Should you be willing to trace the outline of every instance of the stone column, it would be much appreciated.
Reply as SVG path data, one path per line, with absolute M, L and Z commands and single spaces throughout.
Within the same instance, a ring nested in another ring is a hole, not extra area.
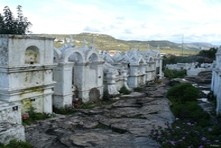
M 127 70 L 122 70 L 120 71 L 123 77 L 123 83 L 126 89 L 130 91 L 133 89 L 129 88 L 127 83 L 128 77 Z
M 72 71 L 73 63 L 71 62 L 67 63 L 59 63 L 57 67 L 55 68 L 54 73 L 54 80 L 57 82 L 54 88 L 54 97 L 53 104 L 58 108 L 63 108 L 67 106 L 71 106 L 72 104 L 72 99 L 73 95 L 72 88 Z
M 100 98 L 98 99 L 102 99 L 103 95 L 103 90 L 104 92 L 103 85 L 103 66 L 104 62 L 102 61 L 100 62 L 96 62 L 97 64 L 97 86 L 100 93 Z
M 221 87 L 220 78 L 220 74 L 217 76 L 219 77 L 219 81 L 216 82 L 218 82 L 217 85 L 218 83 L 217 91 L 216 102 L 217 100 L 216 113 L 217 115 L 221 115 L 221 90 L 220 92 Z
M 162 58 L 160 58 L 160 62 L 159 69 L 160 67 L 159 71 L 160 69 L 159 73 L 159 77 L 160 75 L 159 79 L 163 79 L 164 75 L 162 71 L 162 64 L 163 66 L 162 62 Z
M 116 76 L 114 72 L 115 71 L 110 71 L 108 72 L 106 78 L 107 76 L 107 86 L 108 94 L 115 96 L 115 95 L 119 94 L 119 93 L 116 88 L 114 84 L 116 83 L 115 78 L 116 80 Z
M 129 87 L 134 88 L 138 87 L 138 66 L 140 65 L 136 64 L 130 64 L 129 75 L 128 83 Z
M 43 100 L 44 104 L 43 103 L 44 107 L 44 113 L 52 113 L 53 112 L 52 105 L 53 104 L 52 99 L 52 95 L 45 95 L 44 98 L 44 102 Z
M 145 63 L 141 63 L 140 66 L 140 71 L 142 74 L 142 80 L 141 81 L 142 85 L 146 84 L 147 75 L 146 70 L 146 68 L 147 64 Z
M 86 71 L 84 70 L 88 69 L 89 65 L 89 63 L 75 63 L 74 68 L 74 86 L 75 84 L 77 95 L 78 93 L 78 98 L 82 99 L 82 102 L 88 102 L 89 100 L 89 89 L 87 89 L 87 84 L 89 77 L 86 78 L 85 75 L 86 75 Z
M 220 81 L 219 77 L 219 73 L 218 68 L 215 72 L 215 80 L 214 89 L 214 93 L 217 97 L 219 91 L 219 87 L 218 84 L 220 83 L 219 79 Z
M 211 90 L 214 91 L 214 87 L 215 75 L 216 77 L 215 72 L 213 68 L 212 72 L 212 76 L 211 85 Z

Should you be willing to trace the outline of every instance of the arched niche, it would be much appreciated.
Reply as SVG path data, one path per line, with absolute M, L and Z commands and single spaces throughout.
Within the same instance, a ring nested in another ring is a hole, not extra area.
M 151 55 L 148 59 L 147 64 L 148 62 L 148 67 L 152 69 L 154 67 L 152 67 L 154 60 L 154 59 Z
M 35 46 L 30 46 L 26 49 L 25 54 L 25 64 L 35 64 L 40 63 L 40 56 L 39 49 Z
M 98 55 L 94 53 L 93 53 L 89 56 L 88 60 L 92 62 L 97 62 L 98 60 Z
M 90 63 L 89 67 L 90 65 L 90 69 L 97 69 L 97 64 L 94 63 L 97 62 L 98 62 L 98 55 L 94 53 L 92 53 L 88 58 L 88 60 Z
M 141 64 L 145 64 L 146 63 L 144 59 L 141 57 L 140 57 L 138 61 L 139 61 L 139 66 Z
M 70 48 L 66 50 L 64 54 L 63 52 L 63 62 L 65 62 L 65 63 L 69 61 L 79 63 L 84 63 L 85 61 L 84 54 L 81 50 L 80 52 L 77 48 Z
M 68 61 L 78 63 L 82 63 L 84 59 L 83 58 L 82 54 L 77 51 L 74 52 L 69 56 Z
M 154 58 L 151 56 L 149 56 L 146 61 L 148 64 L 149 62 L 149 64 L 154 62 Z
M 83 63 L 84 59 L 84 56 L 83 58 L 82 53 L 76 50 L 72 50 L 72 53 L 70 54 L 68 59 L 67 60 L 68 62 L 72 62 L 74 63 L 72 69 L 72 85 L 75 97 L 78 97 L 79 93 L 78 95 L 78 89 L 81 88 L 82 82 L 81 83 L 82 77 L 83 76 L 82 73 L 78 73 L 80 72 L 79 69 L 81 69 L 82 71 L 83 65 L 80 66 L 80 65 L 77 64 L 79 64 Z M 78 65 L 78 66 L 76 68 L 76 65 Z

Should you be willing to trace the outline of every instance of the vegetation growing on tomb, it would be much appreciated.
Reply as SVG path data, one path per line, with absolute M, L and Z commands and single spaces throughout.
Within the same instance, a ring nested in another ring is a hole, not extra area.
M 0 144 L 0 148 L 33 148 L 33 147 L 30 143 L 21 141 L 13 140 L 12 140 L 8 143 L 10 144 L 5 145 L 1 143 Z
M 0 13 L 0 34 L 18 34 L 22 35 L 28 33 L 30 33 L 29 29 L 32 24 L 28 21 L 27 17 L 24 17 L 21 8 L 22 8 L 19 4 L 17 7 L 17 18 L 14 17 L 12 12 L 8 6 L 5 6 L 3 10 L 3 14 Z

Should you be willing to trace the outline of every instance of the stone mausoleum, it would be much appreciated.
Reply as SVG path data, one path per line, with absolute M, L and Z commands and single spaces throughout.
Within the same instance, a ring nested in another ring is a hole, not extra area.
M 53 80 L 53 69 L 57 65 L 53 63 L 54 51 L 53 53 L 54 44 L 53 46 L 54 38 L 36 37 L 32 37 L 24 35 L 0 35 L 0 120 L 0 128 L 4 129 L 0 134 L 0 142 L 7 144 L 11 139 L 15 139 L 25 141 L 24 127 L 22 126 L 21 115 L 25 113 L 29 108 L 33 107 L 38 112 L 52 113 L 52 96 L 54 92 L 53 90 L 55 83 Z
M 11 139 L 16 139 L 25 141 L 24 128 L 22 125 L 21 115 L 27 112 L 27 109 L 34 108 L 36 112 L 53 113 L 52 109 L 53 105 L 58 108 L 64 108 L 70 106 L 76 98 L 81 100 L 85 103 L 89 102 L 93 102 L 103 97 L 104 91 L 113 96 L 119 94 L 120 88 L 124 87 L 129 90 L 144 85 L 148 82 L 163 78 L 162 67 L 162 60 L 160 56 L 159 47 L 157 51 L 153 51 L 148 48 L 147 51 L 132 50 L 127 52 L 116 52 L 114 56 L 105 51 L 101 52 L 95 48 L 93 38 L 89 47 L 85 41 L 81 48 L 72 44 L 72 37 L 70 37 L 69 42 L 64 44 L 60 49 L 54 48 L 54 38 L 46 37 L 41 37 L 26 35 L 0 35 L 0 120 L 0 128 L 5 129 L 4 132 L 0 132 L 0 142 L 7 144 Z
M 53 69 L 57 65 L 53 63 L 54 51 L 54 46 L 53 44 L 54 38 L 37 37 L 33 37 L 21 35 L 1 35 L 0 38 L 0 100 L 7 102 L 13 102 L 21 104 L 21 112 L 24 113 L 28 108 L 32 107 L 36 108 L 36 111 L 41 112 L 52 113 L 52 96 L 54 92 L 53 90 L 55 83 L 53 80 Z
M 65 45 L 59 49 L 55 49 L 55 61 L 58 65 L 54 71 L 54 80 L 57 82 L 55 87 L 54 98 L 54 105 L 59 108 L 72 105 L 73 98 L 80 98 L 84 102 L 92 102 L 102 98 L 103 94 L 103 60 L 99 54 L 98 50 L 94 47 L 93 40 L 90 47 L 87 46 L 85 41 L 83 47 L 77 47 L 72 44 L 72 39 L 70 39 L 70 43 Z

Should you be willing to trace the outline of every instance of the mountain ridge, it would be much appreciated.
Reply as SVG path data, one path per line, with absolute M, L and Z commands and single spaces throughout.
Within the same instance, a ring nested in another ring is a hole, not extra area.
M 90 33 L 82 32 L 84 33 L 74 34 L 34 34 L 32 35 L 45 36 L 49 37 L 47 36 L 55 37 L 55 47 L 59 48 L 60 47 L 61 47 L 64 42 L 69 39 L 70 35 L 73 37 L 73 44 L 80 46 L 84 43 L 84 39 L 88 41 L 88 44 L 93 37 L 95 45 L 98 49 L 103 50 L 125 50 L 136 49 L 145 50 L 148 48 L 148 44 L 149 44 L 149 48 L 153 50 L 157 50 L 158 45 L 162 51 L 165 50 L 190 50 L 194 51 L 207 50 L 213 47 L 217 47 L 217 46 L 210 44 L 212 43 L 200 42 L 184 43 L 183 45 L 179 43 L 175 43 L 167 40 L 152 40 L 148 41 L 132 40 L 127 40 L 117 39 L 112 36 L 106 34 Z

